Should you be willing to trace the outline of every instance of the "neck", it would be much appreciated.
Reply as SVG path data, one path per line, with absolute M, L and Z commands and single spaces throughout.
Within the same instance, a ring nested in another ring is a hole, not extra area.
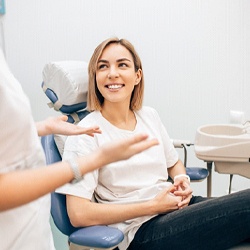
M 117 127 L 121 129 L 130 130 L 134 130 L 136 125 L 136 119 L 133 111 L 131 110 L 127 107 L 122 107 L 118 104 L 116 105 L 103 105 L 101 112 L 103 117 L 107 120 L 112 124 Z

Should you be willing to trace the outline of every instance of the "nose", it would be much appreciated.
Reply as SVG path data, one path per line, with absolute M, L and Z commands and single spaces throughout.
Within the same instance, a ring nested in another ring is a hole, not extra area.
M 117 78 L 119 75 L 117 68 L 115 66 L 111 66 L 113 67 L 110 67 L 110 69 L 108 73 L 108 77 L 109 79 L 113 78 Z

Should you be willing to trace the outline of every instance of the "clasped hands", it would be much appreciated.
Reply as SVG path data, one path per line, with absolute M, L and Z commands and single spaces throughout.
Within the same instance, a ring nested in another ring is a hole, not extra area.
M 178 204 L 179 209 L 181 209 L 187 206 L 188 206 L 189 203 L 192 197 L 193 190 L 191 189 L 189 181 L 188 182 L 187 178 L 183 177 L 184 178 L 178 178 L 175 180 L 172 188 L 173 188 L 171 192 L 176 196 L 180 198 L 181 198 L 181 200 Z
M 192 197 L 192 192 L 193 192 L 187 179 L 188 178 L 182 177 L 184 178 L 179 178 L 175 180 L 173 184 L 169 187 L 165 189 L 160 191 L 156 197 L 152 200 L 149 202 L 152 202 L 153 209 L 155 214 L 162 214 L 174 211 L 180 209 L 182 209 L 188 205 Z

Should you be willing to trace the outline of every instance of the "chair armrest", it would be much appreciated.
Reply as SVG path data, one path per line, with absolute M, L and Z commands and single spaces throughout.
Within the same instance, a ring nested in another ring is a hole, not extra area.
M 99 248 L 109 248 L 117 246 L 124 238 L 124 236 L 122 232 L 118 229 L 107 226 L 92 226 L 88 227 L 82 228 L 72 233 L 69 237 L 69 241 L 75 244 L 79 245 L 83 245 L 88 247 Z

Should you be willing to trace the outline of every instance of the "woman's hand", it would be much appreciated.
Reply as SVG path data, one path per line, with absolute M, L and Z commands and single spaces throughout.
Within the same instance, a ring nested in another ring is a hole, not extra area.
M 181 202 L 178 204 L 179 208 L 180 209 L 184 207 L 188 206 L 189 203 L 192 197 L 192 192 L 193 192 L 190 186 L 190 185 L 188 178 L 184 175 L 186 175 L 186 171 L 185 167 L 181 161 L 179 160 L 170 168 L 168 168 L 168 172 L 170 177 L 174 180 L 174 186 L 175 188 L 174 195 L 178 196 L 182 198 Z M 178 177 L 178 178 L 175 177 L 179 176 Z
M 101 131 L 98 126 L 88 127 L 90 128 L 84 128 L 67 122 L 68 117 L 65 115 L 60 115 L 62 116 L 54 117 L 50 117 L 43 121 L 39 122 L 36 123 L 37 130 L 39 136 L 42 136 L 50 134 L 71 135 L 75 135 L 86 134 L 93 137 L 95 133 L 99 133 L 100 135 Z
M 183 197 L 174 195 L 174 193 L 176 189 L 174 185 L 171 186 L 163 190 L 161 190 L 155 198 L 149 201 L 150 205 L 151 209 L 152 207 L 152 213 L 150 214 L 162 214 L 174 211 L 179 209 L 179 204 L 182 200 L 182 198 Z
M 174 182 L 175 191 L 172 193 L 175 193 L 173 194 L 182 198 L 181 203 L 180 201 L 178 205 L 179 209 L 185 208 L 184 207 L 188 206 L 189 203 L 192 197 L 192 193 L 193 191 L 190 186 L 190 184 L 187 178 L 185 177 L 178 177 L 180 178 L 176 178 Z

